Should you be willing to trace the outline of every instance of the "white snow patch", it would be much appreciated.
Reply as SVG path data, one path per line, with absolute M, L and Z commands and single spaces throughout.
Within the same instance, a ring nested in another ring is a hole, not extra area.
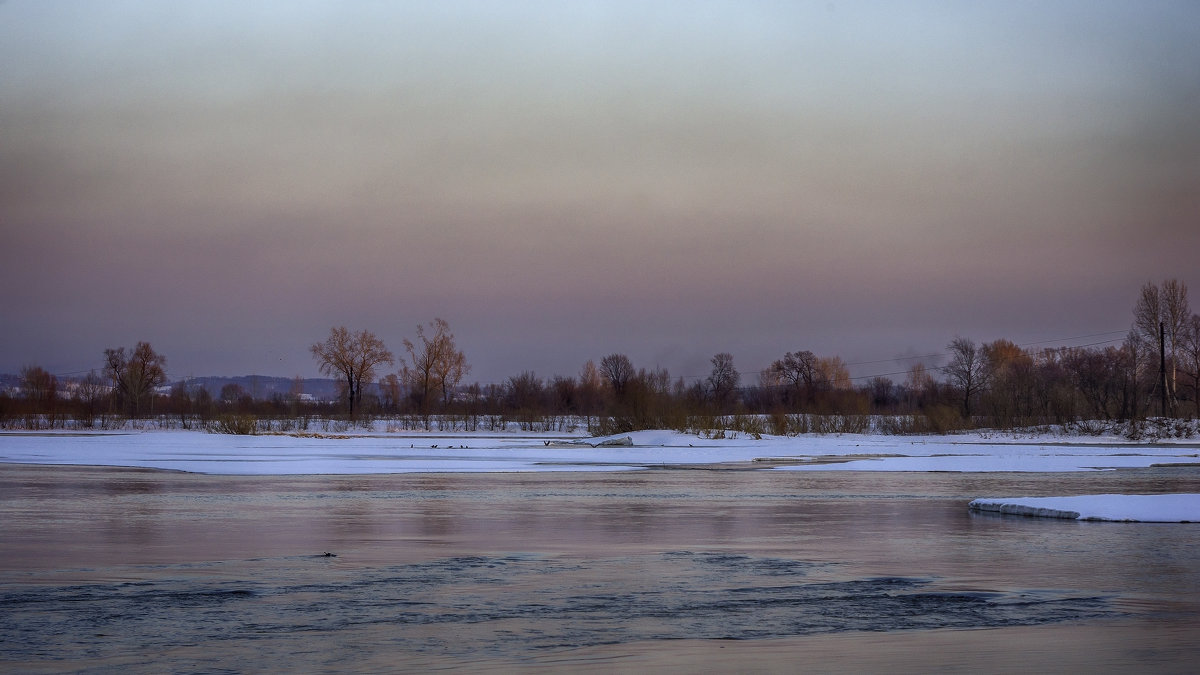
M 791 437 L 732 434 L 719 440 L 671 431 L 640 431 L 587 440 L 574 433 L 374 433 L 320 438 L 277 435 L 233 436 L 191 431 L 157 430 L 125 433 L 0 433 L 0 463 L 29 463 L 145 467 L 215 474 L 348 474 L 432 472 L 625 470 L 686 465 L 739 464 L 783 470 L 857 470 L 880 471 L 1031 472 L 1087 471 L 1144 467 L 1159 464 L 1196 464 L 1200 445 L 1182 444 L 1086 442 L 1070 443 L 1034 437 L 996 440 L 974 436 L 933 436 L 919 437 L 860 434 Z M 632 445 L 603 446 L 603 440 L 630 438 Z
M 969 503 L 969 509 L 976 511 L 1029 516 L 1089 520 L 1147 522 L 1183 522 L 1200 523 L 1200 494 L 1171 494 L 1145 495 L 1102 494 L 1064 497 L 986 498 L 975 499 Z

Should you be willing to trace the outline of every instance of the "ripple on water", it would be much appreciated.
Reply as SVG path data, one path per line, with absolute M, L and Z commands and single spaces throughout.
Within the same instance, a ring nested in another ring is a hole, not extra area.
M 663 554 L 584 559 L 529 556 L 471 556 L 363 570 L 344 570 L 303 559 L 280 559 L 277 570 L 249 580 L 213 581 L 194 565 L 174 570 L 179 576 L 162 580 L 63 586 L 0 586 L 0 654 L 6 660 L 95 658 L 141 650 L 169 649 L 180 646 L 300 638 L 313 649 L 340 649 L 370 634 L 408 652 L 515 655 L 526 651 L 589 646 L 646 640 L 695 638 L 748 640 L 836 632 L 1016 626 L 1117 616 L 1108 598 L 1057 591 L 946 591 L 933 578 L 881 577 L 830 580 L 832 564 L 711 552 L 674 551 Z

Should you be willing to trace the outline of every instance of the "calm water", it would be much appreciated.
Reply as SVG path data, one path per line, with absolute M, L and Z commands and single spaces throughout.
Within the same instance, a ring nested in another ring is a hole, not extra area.
M 1076 522 L 970 514 L 965 503 L 977 496 L 1101 493 L 1200 492 L 1200 472 L 1195 467 L 1080 474 L 879 474 L 852 472 L 655 471 L 612 474 L 409 475 L 354 477 L 217 477 L 130 470 L 6 466 L 0 468 L 0 668 L 22 670 L 222 671 L 542 668 L 607 670 L 672 665 L 685 669 L 742 670 L 750 661 L 719 659 L 753 647 L 759 670 L 793 671 L 801 654 L 810 670 L 882 669 L 904 671 L 1072 666 L 1188 672 L 1200 651 L 1200 525 Z M 1069 636 L 1059 647 L 1026 648 L 1051 635 Z M 943 653 L 911 647 L 936 642 Z

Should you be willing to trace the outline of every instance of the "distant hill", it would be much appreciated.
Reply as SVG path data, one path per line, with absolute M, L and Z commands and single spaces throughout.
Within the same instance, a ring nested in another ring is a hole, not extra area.
M 0 373 L 0 392 L 13 392 L 20 386 L 20 376 L 14 374 Z
M 218 398 L 222 388 L 229 384 L 236 384 L 255 399 L 268 400 L 277 396 L 286 396 L 292 393 L 295 381 L 293 378 L 251 375 L 235 376 L 236 377 L 218 376 L 190 377 L 185 380 L 189 386 L 200 386 L 206 389 L 214 398 Z M 301 393 L 310 395 L 319 400 L 332 400 L 337 398 L 339 394 L 337 381 L 323 378 L 308 378 L 301 381 Z M 165 385 L 166 391 L 176 385 L 178 380 Z
M 219 398 L 222 388 L 228 384 L 237 384 L 247 393 L 257 400 L 269 400 L 276 396 L 288 396 L 293 390 L 294 378 L 252 375 L 232 376 L 214 376 L 192 377 L 168 382 L 157 390 L 166 395 L 177 383 L 184 382 L 193 387 L 199 386 L 207 390 L 215 400 Z M 322 378 L 306 378 L 301 381 L 301 393 L 306 394 L 318 400 L 336 400 L 339 396 L 339 388 L 337 380 Z M 6 392 L 14 395 L 19 392 L 20 376 L 15 374 L 0 373 L 0 392 Z M 71 378 L 60 378 L 60 382 L 64 385 Z M 367 391 L 375 390 L 373 384 Z M 67 391 L 68 387 L 64 386 L 62 390 Z

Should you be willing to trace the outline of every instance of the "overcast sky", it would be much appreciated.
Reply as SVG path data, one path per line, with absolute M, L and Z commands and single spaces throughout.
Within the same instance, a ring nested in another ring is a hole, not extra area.
M 1178 277 L 1200 297 L 1200 3 L 1147 1 L 843 2 L 319 2 L 6 0 L 0 11 L 0 373 L 35 364 L 63 374 L 100 366 L 103 349 L 147 340 L 166 357 L 172 375 L 316 375 L 308 348 L 336 325 L 373 330 L 398 356 L 419 323 L 446 318 L 474 369 L 467 379 L 490 383 L 518 373 L 577 374 L 584 361 L 623 351 L 640 367 L 666 366 L 675 375 L 704 375 L 714 352 L 728 351 L 746 374 L 795 349 L 843 357 L 859 376 L 905 369 L 886 359 L 941 351 L 952 337 L 1080 344 L 1121 336 L 1080 337 L 1128 329 L 1138 289 L 1148 282 Z

